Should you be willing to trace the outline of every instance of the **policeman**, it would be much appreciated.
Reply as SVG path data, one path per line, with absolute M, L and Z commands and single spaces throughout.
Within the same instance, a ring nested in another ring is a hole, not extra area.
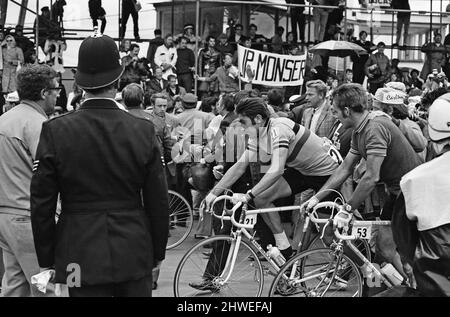
M 36 169 L 31 183 L 31 217 L 36 250 L 41 269 L 54 269 L 56 283 L 68 284 L 70 296 L 151 296 L 152 280 L 152 268 L 158 265 L 165 257 L 169 222 L 167 188 L 160 152 L 153 125 L 150 121 L 135 117 L 119 108 L 114 100 L 119 80 L 123 72 L 117 47 L 112 39 L 106 36 L 93 36 L 83 41 L 79 51 L 78 71 L 75 78 L 76 82 L 86 93 L 86 99 L 78 111 L 44 122 L 37 153 Z M 55 214 L 58 193 L 61 197 L 62 212 L 56 225 Z

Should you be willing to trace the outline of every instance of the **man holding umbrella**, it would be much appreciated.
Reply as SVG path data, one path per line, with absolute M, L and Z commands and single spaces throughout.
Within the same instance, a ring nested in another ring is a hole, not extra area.
M 78 111 L 44 122 L 34 165 L 34 173 L 31 185 L 31 217 L 36 251 L 40 267 L 44 270 L 54 269 L 56 283 L 66 284 L 68 276 L 73 277 L 72 273 L 78 273 L 78 283 L 68 284 L 70 297 L 97 296 L 107 297 L 116 296 L 151 296 L 152 282 L 152 269 L 164 259 L 169 227 L 167 188 L 162 159 L 153 124 L 148 120 L 135 117 L 120 109 L 114 100 L 119 80 L 123 72 L 117 47 L 113 39 L 106 36 L 87 37 L 81 44 L 76 82 L 86 93 L 86 99 Z M 56 225 L 55 212 L 58 194 L 61 198 L 62 212 Z

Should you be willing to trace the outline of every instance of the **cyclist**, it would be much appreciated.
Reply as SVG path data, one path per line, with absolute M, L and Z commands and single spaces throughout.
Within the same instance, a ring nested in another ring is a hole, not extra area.
M 450 194 L 450 179 L 446 171 L 450 170 L 450 94 L 446 94 L 435 101 L 429 111 L 428 130 L 435 152 L 439 155 L 435 159 L 415 169 L 403 177 L 400 184 L 405 200 L 405 205 L 396 207 L 392 225 L 395 239 L 404 264 L 412 264 L 418 290 L 425 296 L 450 296 L 450 249 L 447 244 L 450 239 L 450 202 L 448 198 Z
M 230 188 L 245 172 L 251 162 L 260 162 L 262 167 L 267 169 L 262 179 L 246 194 L 235 194 L 234 199 L 247 203 L 252 199 L 256 208 L 270 208 L 275 200 L 286 197 L 311 189 L 317 190 L 324 184 L 337 168 L 342 159 L 339 153 L 329 140 L 320 138 L 304 127 L 286 118 L 270 118 L 269 112 L 261 99 L 257 98 L 249 98 L 241 101 L 237 106 L 236 111 L 239 121 L 249 137 L 247 148 L 237 163 L 233 165 L 205 199 L 205 208 L 209 209 L 214 200 L 223 192 L 223 188 Z M 263 214 L 264 220 L 272 231 L 277 246 L 285 258 L 289 258 L 292 254 L 292 248 L 284 230 L 278 213 Z
M 387 185 L 390 195 L 383 208 L 383 212 L 381 216 L 382 220 L 391 220 L 393 204 L 397 201 L 400 191 L 400 179 L 407 173 L 421 164 L 421 160 L 398 127 L 386 116 L 380 116 L 376 113 L 369 113 L 367 95 L 365 90 L 360 84 L 344 84 L 335 90 L 332 96 L 334 110 L 340 121 L 346 126 L 355 128 L 352 137 L 351 149 L 344 161 L 317 194 L 304 204 L 305 209 L 312 210 L 317 203 L 325 198 L 323 190 L 340 188 L 342 184 L 353 172 L 356 165 L 363 157 L 366 161 L 366 171 L 345 207 L 346 211 L 353 212 L 358 208 L 371 193 L 379 181 L 383 182 Z M 399 272 L 403 272 L 401 262 L 394 245 L 391 231 L 380 231 L 377 242 L 380 248 L 382 257 L 393 264 Z

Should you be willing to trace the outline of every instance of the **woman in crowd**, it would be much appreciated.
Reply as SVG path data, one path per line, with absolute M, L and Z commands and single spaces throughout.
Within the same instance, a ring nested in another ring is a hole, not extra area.
M 24 61 L 24 57 L 22 49 L 16 46 L 16 41 L 12 35 L 8 35 L 5 39 L 6 45 L 2 47 L 3 65 L 2 88 L 2 93 L 7 93 L 12 92 L 17 90 L 16 85 L 16 75 L 17 69 L 23 65 Z

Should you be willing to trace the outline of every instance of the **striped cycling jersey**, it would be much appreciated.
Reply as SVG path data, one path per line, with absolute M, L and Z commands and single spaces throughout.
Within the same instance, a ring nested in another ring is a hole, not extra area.
M 327 176 L 331 175 L 342 161 L 339 152 L 328 139 L 319 137 L 304 127 L 286 118 L 273 118 L 268 120 L 264 128 L 260 130 L 257 136 L 249 138 L 247 150 L 258 153 L 258 161 L 263 165 L 270 165 L 272 153 L 275 149 L 282 148 L 288 149 L 288 158 L 286 163 L 286 167 L 295 169 L 305 176 Z

